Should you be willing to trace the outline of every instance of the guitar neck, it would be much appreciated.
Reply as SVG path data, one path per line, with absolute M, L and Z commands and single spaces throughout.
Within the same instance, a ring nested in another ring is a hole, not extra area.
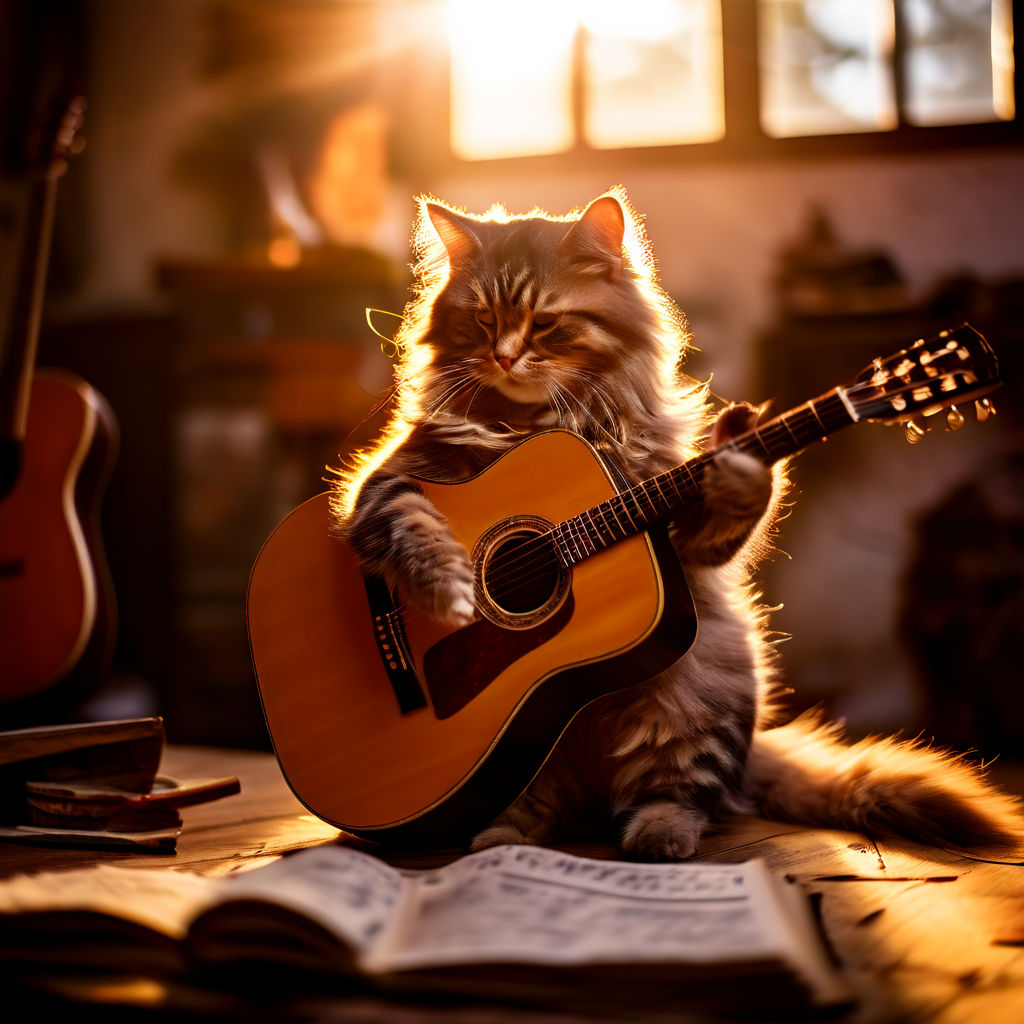
M 46 139 L 49 147 L 44 154 L 30 153 L 27 157 L 28 174 L 24 178 L 27 188 L 23 228 L 13 247 L 20 250 L 20 258 L 9 310 L 0 310 L 0 498 L 13 488 L 19 471 L 20 450 L 27 426 L 30 387 L 35 360 L 49 257 L 58 179 L 63 175 L 82 123 L 86 104 L 83 96 L 75 96 L 67 105 L 52 132 L 41 130 L 38 134 Z M 17 224 L 17 216 L 5 218 Z
M 57 187 L 56 180 L 48 177 L 31 182 L 28 189 L 27 206 L 18 272 L 10 312 L 3 327 L 6 337 L 0 349 L 0 439 L 23 440 L 27 420 L 28 394 L 36 353 L 48 262 Z
M 672 517 L 686 507 L 701 501 L 703 477 L 708 466 L 721 452 L 736 451 L 751 455 L 770 465 L 845 427 L 857 422 L 859 418 L 844 389 L 838 387 L 772 419 L 710 451 L 636 485 L 554 527 L 552 535 L 560 560 L 569 566 Z

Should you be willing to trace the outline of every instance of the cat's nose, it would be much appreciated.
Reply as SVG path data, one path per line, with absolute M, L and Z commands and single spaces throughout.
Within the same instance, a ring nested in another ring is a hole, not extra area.
M 511 357 L 506 356 L 497 357 L 497 362 L 505 372 L 509 372 L 514 361 Z

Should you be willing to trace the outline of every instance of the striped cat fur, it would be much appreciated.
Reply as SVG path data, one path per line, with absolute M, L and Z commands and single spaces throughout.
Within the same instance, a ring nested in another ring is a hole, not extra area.
M 339 470 L 332 494 L 335 529 L 353 545 L 366 571 L 382 575 L 430 613 L 452 624 L 465 624 L 474 618 L 473 579 L 468 555 L 411 477 L 457 480 L 470 476 L 532 432 L 554 426 L 572 429 L 592 442 L 623 477 L 633 482 L 656 474 L 754 425 L 761 411 L 741 402 L 715 415 L 707 387 L 681 372 L 689 341 L 688 322 L 658 285 L 653 257 L 640 220 L 619 188 L 562 218 L 535 211 L 515 217 L 498 207 L 479 217 L 422 197 L 415 240 L 415 289 L 396 340 L 400 351 L 390 423 L 381 441 Z M 777 686 L 777 661 L 766 613 L 752 584 L 752 571 L 768 550 L 786 485 L 785 465 L 768 469 L 748 455 L 722 454 L 705 477 L 703 502 L 673 524 L 671 536 L 691 589 L 701 626 L 694 646 L 682 660 L 646 683 L 597 700 L 578 715 L 529 789 L 474 840 L 474 848 L 509 842 L 543 843 L 567 836 L 599 836 L 613 829 L 624 855 L 655 860 L 687 858 L 722 811 L 754 811 L 780 819 L 969 847 L 1015 844 L 1023 833 L 1018 803 L 986 782 L 981 770 L 965 760 L 910 742 L 886 738 L 846 744 L 838 727 L 808 715 L 780 725 L 772 698 Z

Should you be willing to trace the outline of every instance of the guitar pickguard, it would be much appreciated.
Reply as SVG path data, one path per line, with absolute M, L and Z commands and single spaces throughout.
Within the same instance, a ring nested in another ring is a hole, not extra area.
M 530 630 L 506 629 L 485 619 L 481 619 L 442 639 L 424 653 L 424 674 L 437 719 L 444 719 L 454 715 L 476 697 L 499 675 L 527 652 L 555 637 L 571 619 L 575 608 L 571 592 L 555 613 Z

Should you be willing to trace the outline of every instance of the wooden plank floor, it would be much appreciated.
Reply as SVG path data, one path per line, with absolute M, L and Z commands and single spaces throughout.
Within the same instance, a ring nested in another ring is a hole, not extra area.
M 799 827 L 736 815 L 702 843 L 697 858 L 727 863 L 761 857 L 774 869 L 797 878 L 815 897 L 825 932 L 859 999 L 856 1009 L 836 1019 L 843 1024 L 887 1024 L 898 1021 L 937 1024 L 1019 1024 L 1024 1021 L 1024 853 L 999 860 L 852 833 Z M 183 810 L 185 824 L 176 855 L 165 855 L 45 848 L 0 842 L 0 875 L 115 862 L 157 870 L 186 869 L 218 876 L 269 861 L 288 850 L 348 839 L 306 811 L 287 788 L 271 754 L 183 747 L 168 749 L 161 772 L 179 779 L 239 775 L 243 791 L 222 801 Z M 593 1019 L 495 1006 L 439 1007 L 391 1004 L 361 997 L 305 997 L 290 1007 L 275 1006 L 272 1019 L 339 1021 L 480 1024 L 533 1021 L 569 1024 Z M 49 990 L 58 1003 L 104 1002 L 112 1006 L 152 1003 L 153 991 L 53 980 Z M 190 1006 L 220 1019 L 266 1020 L 265 1008 L 208 993 L 190 993 Z M 405 866 L 433 866 L 454 858 L 460 851 L 441 851 L 427 855 L 390 854 L 387 859 Z M 564 847 L 583 856 L 615 857 L 615 848 L 598 843 Z M 1019 791 L 1020 773 L 1005 773 L 1009 787 Z M 681 1010 L 663 1019 L 696 1021 Z

